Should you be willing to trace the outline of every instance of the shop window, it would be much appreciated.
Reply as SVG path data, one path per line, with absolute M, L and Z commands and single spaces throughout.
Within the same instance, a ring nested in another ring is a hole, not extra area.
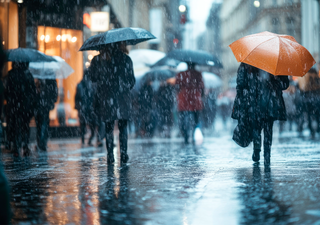
M 56 104 L 55 109 L 50 112 L 51 125 L 58 126 L 58 112 L 57 108 L 63 104 L 65 113 L 66 121 L 67 126 L 77 125 L 77 112 L 74 108 L 75 104 L 74 100 L 76 89 L 77 84 L 81 81 L 83 73 L 83 53 L 78 51 L 82 45 L 82 31 L 69 29 L 63 29 L 51 27 L 38 26 L 38 42 L 39 50 L 49 55 L 54 56 L 59 56 L 65 60 L 73 69 L 75 72 L 66 79 L 61 80 L 57 80 L 59 91 L 59 98 Z

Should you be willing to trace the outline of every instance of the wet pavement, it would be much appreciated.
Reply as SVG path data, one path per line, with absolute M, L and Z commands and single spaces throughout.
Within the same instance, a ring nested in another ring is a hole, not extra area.
M 118 146 L 115 146 L 116 162 L 111 166 L 107 164 L 106 152 L 103 148 L 81 147 L 78 140 L 54 140 L 50 142 L 48 153 L 40 153 L 34 152 L 32 156 L 15 160 L 4 150 L 2 156 L 5 172 L 11 184 L 12 198 L 13 224 L 171 224 L 194 225 L 201 224 L 320 224 L 320 138 L 315 140 L 297 138 L 292 132 L 279 137 L 275 137 L 273 146 L 270 170 L 265 170 L 263 163 L 255 166 L 251 160 L 251 148 L 240 148 L 231 139 L 230 132 L 216 132 L 206 138 L 202 146 L 182 145 L 183 140 L 178 138 L 170 139 L 130 139 L 128 152 L 130 157 L 128 165 L 121 165 L 119 161 Z

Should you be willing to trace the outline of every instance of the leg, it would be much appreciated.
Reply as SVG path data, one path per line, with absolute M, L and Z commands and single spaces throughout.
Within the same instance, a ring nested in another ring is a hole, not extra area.
M 269 166 L 270 164 L 271 148 L 272 144 L 273 132 L 273 120 L 266 120 L 264 123 L 264 160 L 265 166 Z
M 121 162 L 126 163 L 129 159 L 128 155 L 127 154 L 127 145 L 128 139 L 127 122 L 128 124 L 127 120 L 120 120 L 118 121 L 119 135 L 120 146 L 121 158 Z
M 86 124 L 85 119 L 81 112 L 79 110 L 79 117 L 80 129 L 81 139 L 81 143 L 84 144 L 85 138 L 86 128 Z
M 95 127 L 96 127 L 94 123 L 90 123 L 89 126 L 91 133 L 88 143 L 88 145 L 92 145 L 91 142 L 92 144 L 92 140 L 95 134 Z
M 261 142 L 261 132 L 262 128 L 261 125 L 262 121 L 259 121 L 257 120 L 253 122 L 254 127 L 253 128 L 253 152 L 252 159 L 254 162 L 258 162 L 260 160 Z
M 113 149 L 114 139 L 114 121 L 110 122 L 105 122 L 105 126 L 106 142 L 106 146 L 108 154 L 108 161 L 109 163 L 113 163 L 114 161 Z
M 193 142 L 195 141 L 194 138 L 194 133 L 196 128 L 199 127 L 199 121 L 200 115 L 200 111 L 196 111 L 192 112 L 192 113 L 194 121 L 193 122 L 193 127 L 192 138 Z
M 180 112 L 179 113 L 179 119 L 180 125 L 180 129 L 185 141 L 185 144 L 189 143 L 188 142 L 188 129 L 189 125 L 188 127 L 189 120 L 187 119 L 188 115 L 188 112 L 186 111 L 182 111 Z
M 43 114 L 41 116 L 41 133 L 39 146 L 41 149 L 46 151 L 47 149 L 47 142 L 48 140 L 49 132 L 48 130 L 50 121 L 49 116 L 49 111 L 45 111 L 47 112 L 43 112 Z

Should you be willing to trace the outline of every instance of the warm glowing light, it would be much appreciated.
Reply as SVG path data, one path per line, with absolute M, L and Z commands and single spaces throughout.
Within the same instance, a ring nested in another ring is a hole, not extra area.
M 184 12 L 186 11 L 186 6 L 184 5 L 180 5 L 179 7 L 179 11 L 183 13 Z
M 260 8 L 260 2 L 257 0 L 255 1 L 254 2 L 254 6 L 258 8 L 259 6 Z
M 90 62 L 86 62 L 85 65 L 87 69 L 90 65 Z
M 59 41 L 61 40 L 61 35 L 57 35 L 56 40 Z
M 40 39 L 42 42 L 45 38 L 45 35 L 41 35 Z
M 23 0 L 18 0 L 17 3 L 21 3 L 19 4 L 23 3 Z
M 46 43 L 49 42 L 50 38 L 50 36 L 48 35 L 45 36 L 45 41 Z
M 5 45 L 5 41 L 3 41 L 2 44 Z
M 73 36 L 75 37 L 72 37 L 71 42 L 76 42 L 77 41 L 77 37 Z
M 91 61 L 93 59 L 93 55 L 89 54 L 91 55 L 88 55 L 88 59 Z
M 66 35 L 62 35 L 61 39 L 64 43 L 66 41 L 67 37 Z

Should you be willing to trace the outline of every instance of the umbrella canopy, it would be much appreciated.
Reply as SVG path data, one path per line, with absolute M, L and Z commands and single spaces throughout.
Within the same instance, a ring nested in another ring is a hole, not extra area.
M 138 49 L 130 51 L 129 55 L 133 62 L 133 66 L 135 67 L 150 66 L 152 65 L 165 56 L 165 53 L 161 52 L 161 51 L 146 49 Z
M 162 67 L 162 66 L 177 67 L 181 61 L 167 57 L 166 55 L 165 57 L 161 58 L 161 59 L 151 66 L 151 68 Z
M 19 62 L 49 62 L 56 61 L 53 57 L 46 55 L 43 53 L 34 49 L 24 48 L 17 48 L 15 49 L 11 49 L 7 51 L 7 57 L 8 61 Z
M 207 52 L 198 50 L 192 50 L 178 49 L 172 51 L 168 53 L 166 57 L 185 62 L 189 63 L 188 62 L 196 64 L 201 65 L 211 66 L 219 68 L 223 68 L 222 64 L 217 57 Z
M 149 81 L 166 81 L 167 79 L 175 77 L 176 73 L 177 72 L 172 70 L 166 69 L 154 69 L 147 72 L 142 76 L 137 79 L 136 78 L 136 82 L 135 89 L 139 90 L 143 84 L 144 84 Z
M 246 36 L 236 41 L 229 45 L 238 62 L 242 62 L 264 70 L 274 75 L 304 76 L 308 71 L 316 62 L 308 50 L 298 43 L 296 41 L 292 36 L 275 34 L 270 32 L 263 32 L 256 34 Z
M 34 78 L 41 79 L 64 79 L 74 72 L 74 71 L 65 61 L 65 60 L 58 56 L 53 56 L 53 58 L 57 61 L 55 62 L 33 62 L 29 64 L 29 69 Z
M 98 51 L 106 45 L 112 43 L 124 41 L 128 45 L 135 45 L 141 42 L 143 42 L 151 39 L 155 39 L 156 37 L 146 30 L 141 28 L 120 28 L 116 29 L 113 29 L 103 33 L 96 35 L 93 36 L 86 40 L 85 42 L 80 49 L 80 51 L 91 50 L 96 50 Z
M 206 89 L 214 88 L 218 88 L 222 86 L 222 81 L 220 77 L 215 74 L 208 72 L 202 72 L 203 79 L 204 83 Z

